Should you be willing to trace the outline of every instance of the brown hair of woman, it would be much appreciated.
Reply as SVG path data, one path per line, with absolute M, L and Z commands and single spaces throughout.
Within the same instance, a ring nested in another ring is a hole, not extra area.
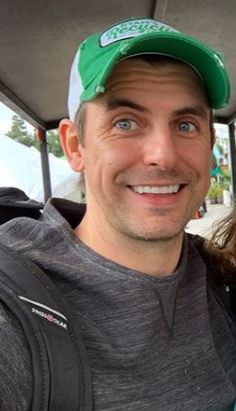
M 210 239 L 205 241 L 205 246 L 206 250 L 210 253 L 211 258 L 216 265 L 217 270 L 219 270 L 222 274 L 224 279 L 227 280 L 232 277 L 233 273 L 236 274 L 236 203 L 231 212 L 225 217 L 215 225 L 214 231 Z

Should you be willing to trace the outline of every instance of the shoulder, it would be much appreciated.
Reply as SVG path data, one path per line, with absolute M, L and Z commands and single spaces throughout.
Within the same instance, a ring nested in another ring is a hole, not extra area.
M 55 242 L 58 242 L 58 237 L 66 237 L 68 231 L 73 231 L 69 220 L 67 214 L 69 214 L 67 210 L 68 208 L 67 201 L 52 199 L 45 205 L 42 216 L 38 219 L 26 217 L 18 217 L 10 220 L 0 226 L 0 243 L 4 245 L 19 251 L 28 250 L 32 248 L 43 249 L 47 248 Z M 59 203 L 59 209 L 55 206 Z
M 66 250 L 73 249 L 75 243 L 74 225 L 76 226 L 83 215 L 84 208 L 81 210 L 79 203 L 73 203 L 60 199 L 52 199 L 45 206 L 42 217 L 38 220 L 25 217 L 17 218 L 6 223 L 0 226 L 0 244 L 18 252 L 41 267 L 42 269 L 47 271 L 48 267 L 52 265 L 52 260 L 56 262 L 61 259 Z
M 207 239 L 198 235 L 196 235 L 188 234 L 187 237 L 192 247 L 194 247 L 197 252 L 198 252 L 205 264 L 206 268 L 207 279 L 211 284 L 213 280 L 215 284 L 219 284 L 220 285 L 225 283 L 225 279 L 223 273 L 224 272 L 221 272 L 220 268 L 216 261 L 208 250 L 207 245 Z
M 198 251 L 204 261 L 206 268 L 206 277 L 209 290 L 214 294 L 215 298 L 222 307 L 227 310 L 228 313 L 233 320 L 236 325 L 236 267 L 234 271 L 231 270 L 229 276 L 226 275 L 225 270 L 223 271 L 221 270 L 219 265 L 217 262 L 207 250 L 206 244 L 207 240 L 197 235 L 189 235 L 188 238 L 191 243 Z
M 225 284 L 234 284 L 236 289 L 236 266 L 229 264 L 227 259 L 224 258 L 224 254 L 221 252 L 220 254 L 215 252 L 209 245 L 209 241 L 205 238 L 198 235 L 194 235 L 188 234 L 188 238 L 190 242 L 195 248 L 199 253 L 207 266 L 208 272 L 213 273 L 218 279 L 220 283 Z
M 32 245 L 37 241 L 41 235 L 41 233 L 47 231 L 47 228 L 45 224 L 37 220 L 32 219 L 27 217 L 20 217 L 11 220 L 4 224 L 0 226 L 0 243 L 4 245 L 18 250 L 30 247 Z
M 187 238 L 190 243 L 201 253 L 203 252 L 205 242 L 205 238 L 199 235 L 192 234 L 190 233 L 186 233 Z
M 216 268 L 216 267 L 205 245 L 206 245 L 206 239 L 203 237 L 198 235 L 188 234 L 187 235 L 188 242 L 190 246 L 190 247 L 194 249 L 198 254 L 200 256 L 207 268 L 207 274 L 214 272 L 215 272 Z

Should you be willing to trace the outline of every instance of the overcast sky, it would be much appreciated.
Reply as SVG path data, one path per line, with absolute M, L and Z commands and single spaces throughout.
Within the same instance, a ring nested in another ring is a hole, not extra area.
M 2 103 L 0 101 L 0 132 L 5 134 L 11 127 L 11 121 L 12 117 L 14 114 L 14 112 L 7 107 Z

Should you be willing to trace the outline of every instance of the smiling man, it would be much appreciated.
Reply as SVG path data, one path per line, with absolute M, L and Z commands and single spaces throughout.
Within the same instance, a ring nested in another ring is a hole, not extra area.
M 184 234 L 185 225 L 203 202 L 208 189 L 211 163 L 211 151 L 214 140 L 213 123 L 213 109 L 225 106 L 229 99 L 229 80 L 222 58 L 214 50 L 162 23 L 148 19 L 134 19 L 114 25 L 102 33 L 96 33 L 84 41 L 78 49 L 71 70 L 69 94 L 69 118 L 61 121 L 59 130 L 64 151 L 73 170 L 85 173 L 86 207 L 65 200 L 51 199 L 46 205 L 41 222 L 23 218 L 5 225 L 1 228 L 1 241 L 18 250 L 45 270 L 69 302 L 80 325 L 87 350 L 92 381 L 92 401 L 94 410 L 173 411 L 191 410 L 232 411 L 236 395 L 236 328 L 230 316 L 216 298 L 208 282 L 205 263 L 191 236 Z M 9 410 L 16 399 L 22 410 L 32 402 L 32 369 L 27 345 L 19 325 L 11 322 L 11 314 L 2 307 L 3 330 L 0 334 L 2 363 L 7 365 L 0 373 L 0 394 L 1 410 Z M 12 389 L 16 366 L 23 385 Z M 14 355 L 16 365 L 13 370 L 8 359 Z
M 75 171 L 85 171 L 86 180 L 87 212 L 75 231 L 78 237 L 94 250 L 120 264 L 155 275 L 168 274 L 176 268 L 182 246 L 184 227 L 203 201 L 208 189 L 211 162 L 212 120 L 211 110 L 202 82 L 196 72 L 187 65 L 166 57 L 153 55 L 145 55 L 118 62 L 107 81 L 105 94 L 86 104 L 85 110 L 84 131 L 82 142 L 77 134 L 77 127 L 73 122 L 66 120 L 62 121 L 60 128 L 64 150 Z

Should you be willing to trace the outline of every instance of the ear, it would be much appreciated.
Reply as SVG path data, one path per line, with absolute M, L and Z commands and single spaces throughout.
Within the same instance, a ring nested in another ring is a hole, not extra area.
M 60 123 L 58 131 L 59 129 L 60 142 L 65 155 L 72 169 L 77 172 L 83 171 L 84 167 L 83 158 L 81 154 L 81 149 L 80 140 L 76 130 L 76 126 L 72 121 L 67 119 L 63 119 Z

